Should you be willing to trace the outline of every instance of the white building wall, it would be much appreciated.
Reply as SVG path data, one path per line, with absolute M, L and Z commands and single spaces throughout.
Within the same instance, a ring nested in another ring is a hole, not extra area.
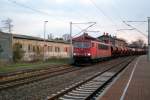
M 22 44 L 22 49 L 23 49 L 25 53 L 23 58 L 21 59 L 24 61 L 31 61 L 35 59 L 34 56 L 35 58 L 36 54 L 37 53 L 33 52 L 33 46 L 37 47 L 38 45 L 42 51 L 43 56 L 44 56 L 44 54 L 46 59 L 51 58 L 69 58 L 70 52 L 69 53 L 70 47 L 70 45 L 68 44 L 62 43 L 50 42 L 46 42 L 34 40 L 20 39 L 13 39 L 13 44 L 20 42 L 18 43 Z M 55 51 L 55 47 L 59 47 L 60 49 L 60 51 L 58 52 Z M 48 51 L 48 46 L 52 46 L 52 51 Z M 48 45 L 45 47 L 45 55 L 44 52 L 42 49 L 44 48 L 44 44 Z M 32 49 L 31 51 L 27 50 L 29 49 L 28 46 L 31 45 L 31 49 Z M 67 53 L 65 50 L 66 46 L 68 48 Z

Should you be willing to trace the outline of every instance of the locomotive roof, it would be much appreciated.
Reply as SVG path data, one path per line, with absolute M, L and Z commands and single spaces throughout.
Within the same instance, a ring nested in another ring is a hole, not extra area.
M 86 42 L 91 41 L 98 42 L 102 44 L 108 45 L 112 46 L 111 45 L 103 42 L 98 39 L 91 36 L 86 33 L 83 34 L 75 38 L 73 38 L 73 41 L 78 41 L 76 42 L 80 41 L 78 42 L 82 41 Z
M 73 41 L 90 41 L 94 40 L 95 41 L 100 41 L 98 39 L 88 35 L 89 34 L 85 33 L 84 34 L 79 36 L 75 38 L 73 38 Z

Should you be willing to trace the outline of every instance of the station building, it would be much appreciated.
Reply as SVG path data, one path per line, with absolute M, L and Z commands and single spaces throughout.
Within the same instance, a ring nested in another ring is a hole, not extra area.
M 106 43 L 110 43 L 115 46 L 118 47 L 127 47 L 128 45 L 126 41 L 122 39 L 118 38 L 115 36 L 113 37 L 107 33 L 102 34 L 104 35 L 98 37 L 99 40 Z
M 0 32 L 0 44 L 2 51 L 0 54 L 0 58 L 1 60 L 10 61 L 13 59 L 13 46 L 17 43 L 21 44 L 20 49 L 21 47 L 24 52 L 24 55 L 21 60 L 24 61 L 31 61 L 39 59 L 43 59 L 43 56 L 45 59 L 54 58 L 69 58 L 70 56 L 70 44 L 68 42 L 57 40 L 44 40 L 43 38 L 28 36 L 24 35 L 12 34 Z

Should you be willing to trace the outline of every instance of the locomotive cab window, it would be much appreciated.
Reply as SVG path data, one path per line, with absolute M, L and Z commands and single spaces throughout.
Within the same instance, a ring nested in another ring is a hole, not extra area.
M 73 45 L 75 48 L 90 48 L 90 43 L 88 42 L 74 42 Z
M 55 52 L 60 52 L 60 48 L 59 47 L 55 47 Z

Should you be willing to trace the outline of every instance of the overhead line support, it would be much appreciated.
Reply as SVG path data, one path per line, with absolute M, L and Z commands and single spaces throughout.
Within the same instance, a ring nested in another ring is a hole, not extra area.
M 150 63 L 150 17 L 148 17 L 148 60 Z

